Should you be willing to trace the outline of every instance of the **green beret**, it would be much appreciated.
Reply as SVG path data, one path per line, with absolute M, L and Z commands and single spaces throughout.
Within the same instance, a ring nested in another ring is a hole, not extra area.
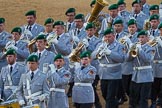
M 82 14 L 77 14 L 75 17 L 75 19 L 84 19 L 84 15 Z
M 128 23 L 128 26 L 136 24 L 136 20 L 134 19 L 130 19 Z
M 11 33 L 16 32 L 18 32 L 20 35 L 22 33 L 22 29 L 20 27 L 16 27 L 12 29 Z
M 113 4 L 109 6 L 108 9 L 109 10 L 111 10 L 118 9 L 118 5 L 117 4 Z
M 29 55 L 27 59 L 27 62 L 38 62 L 38 60 L 39 60 L 37 55 L 31 54 L 33 55 Z
M 36 11 L 35 10 L 31 10 L 29 11 L 24 15 L 27 16 L 31 15 L 36 16 Z
M 94 23 L 91 22 L 87 24 L 85 29 L 87 30 L 91 28 L 95 28 L 95 27 Z
M 75 8 L 71 8 L 67 9 L 67 11 L 65 13 L 66 16 L 68 12 L 69 13 L 75 12 Z
M 46 35 L 44 34 L 39 34 L 36 38 L 36 40 L 41 40 L 42 39 L 46 40 Z
M 91 8 L 92 6 L 93 5 L 96 3 L 96 0 L 92 0 L 90 4 Z
M 60 25 L 64 26 L 64 22 L 62 21 L 56 21 L 53 26 Z
M 162 28 L 162 23 L 160 23 L 158 27 L 158 29 Z
M 118 24 L 123 24 L 123 21 L 120 19 L 116 20 L 115 20 L 113 24 L 113 25 Z
M 55 61 L 58 59 L 64 59 L 64 58 L 61 54 L 57 54 L 54 58 L 54 62 Z
M 138 33 L 137 38 L 141 35 L 146 35 L 147 37 L 148 32 L 146 30 L 142 30 Z
M 81 53 L 80 56 L 81 59 L 85 57 L 89 57 L 90 58 L 91 57 L 91 53 L 89 51 L 85 51 Z
M 159 20 L 159 15 L 155 14 L 153 15 L 151 15 L 149 21 L 154 20 Z
M 0 18 L 0 24 L 4 23 L 5 21 L 5 19 L 4 18 Z
M 16 51 L 13 49 L 11 48 L 7 50 L 5 55 L 7 56 L 8 55 L 16 55 Z
M 135 4 L 140 4 L 142 2 L 139 0 L 135 0 L 132 2 L 132 6 Z
M 159 10 L 159 6 L 157 5 L 151 5 L 149 9 L 150 10 Z
M 44 25 L 52 23 L 54 23 L 54 20 L 51 18 L 47 18 L 45 21 Z
M 118 0 L 117 4 L 119 5 L 126 4 L 124 0 Z
M 110 34 L 115 32 L 114 31 L 113 28 L 108 28 L 104 31 L 104 35 Z

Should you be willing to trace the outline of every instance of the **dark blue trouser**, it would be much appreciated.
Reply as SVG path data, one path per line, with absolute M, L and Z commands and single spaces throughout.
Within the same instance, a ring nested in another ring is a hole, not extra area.
M 118 101 L 117 96 L 118 92 L 119 82 L 122 80 L 118 79 L 114 79 L 116 80 L 101 80 L 101 87 L 102 95 L 106 102 L 106 107 L 104 108 L 118 108 Z
M 131 82 L 130 89 L 129 104 L 129 108 L 137 108 L 137 106 L 139 106 L 138 108 L 148 108 L 148 100 L 151 88 L 152 83 L 150 82 L 143 83 L 139 83 Z

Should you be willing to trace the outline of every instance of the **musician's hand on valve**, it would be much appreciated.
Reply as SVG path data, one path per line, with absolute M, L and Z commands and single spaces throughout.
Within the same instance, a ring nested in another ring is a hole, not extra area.
M 73 40 L 76 42 L 79 42 L 80 41 L 78 37 L 77 36 L 73 36 Z
M 12 44 L 10 47 L 11 48 L 17 51 L 19 49 L 17 47 Z
M 20 100 L 19 102 L 20 106 L 24 105 L 25 103 L 25 101 L 24 100 Z
M 103 52 L 104 54 L 109 55 L 111 54 L 111 50 L 107 48 L 105 48 Z
M 138 49 L 138 50 L 142 50 L 141 44 L 138 43 L 136 46 Z
M 50 68 L 53 73 L 56 72 L 56 68 L 55 68 L 54 64 L 50 64 L 49 66 Z
M 45 100 L 46 96 L 44 94 L 39 96 L 38 95 L 38 99 L 41 101 Z
M 86 48 L 87 46 L 88 48 L 89 44 L 87 39 L 83 39 L 82 41 Z

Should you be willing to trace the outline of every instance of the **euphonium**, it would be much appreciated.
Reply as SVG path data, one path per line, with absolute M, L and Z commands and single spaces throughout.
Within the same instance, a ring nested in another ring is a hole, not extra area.
M 82 42 L 79 42 L 78 45 L 72 52 L 69 56 L 70 61 L 73 62 L 80 62 L 80 56 L 79 58 L 81 50 L 83 49 L 84 45 Z

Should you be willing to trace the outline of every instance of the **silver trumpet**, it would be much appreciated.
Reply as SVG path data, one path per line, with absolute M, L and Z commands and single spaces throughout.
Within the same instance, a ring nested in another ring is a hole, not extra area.
M 97 59 L 101 59 L 102 57 L 103 55 L 104 57 L 104 52 L 106 48 L 107 50 L 108 43 L 107 42 L 103 42 L 99 47 L 99 48 L 97 52 L 98 52 L 96 56 Z

